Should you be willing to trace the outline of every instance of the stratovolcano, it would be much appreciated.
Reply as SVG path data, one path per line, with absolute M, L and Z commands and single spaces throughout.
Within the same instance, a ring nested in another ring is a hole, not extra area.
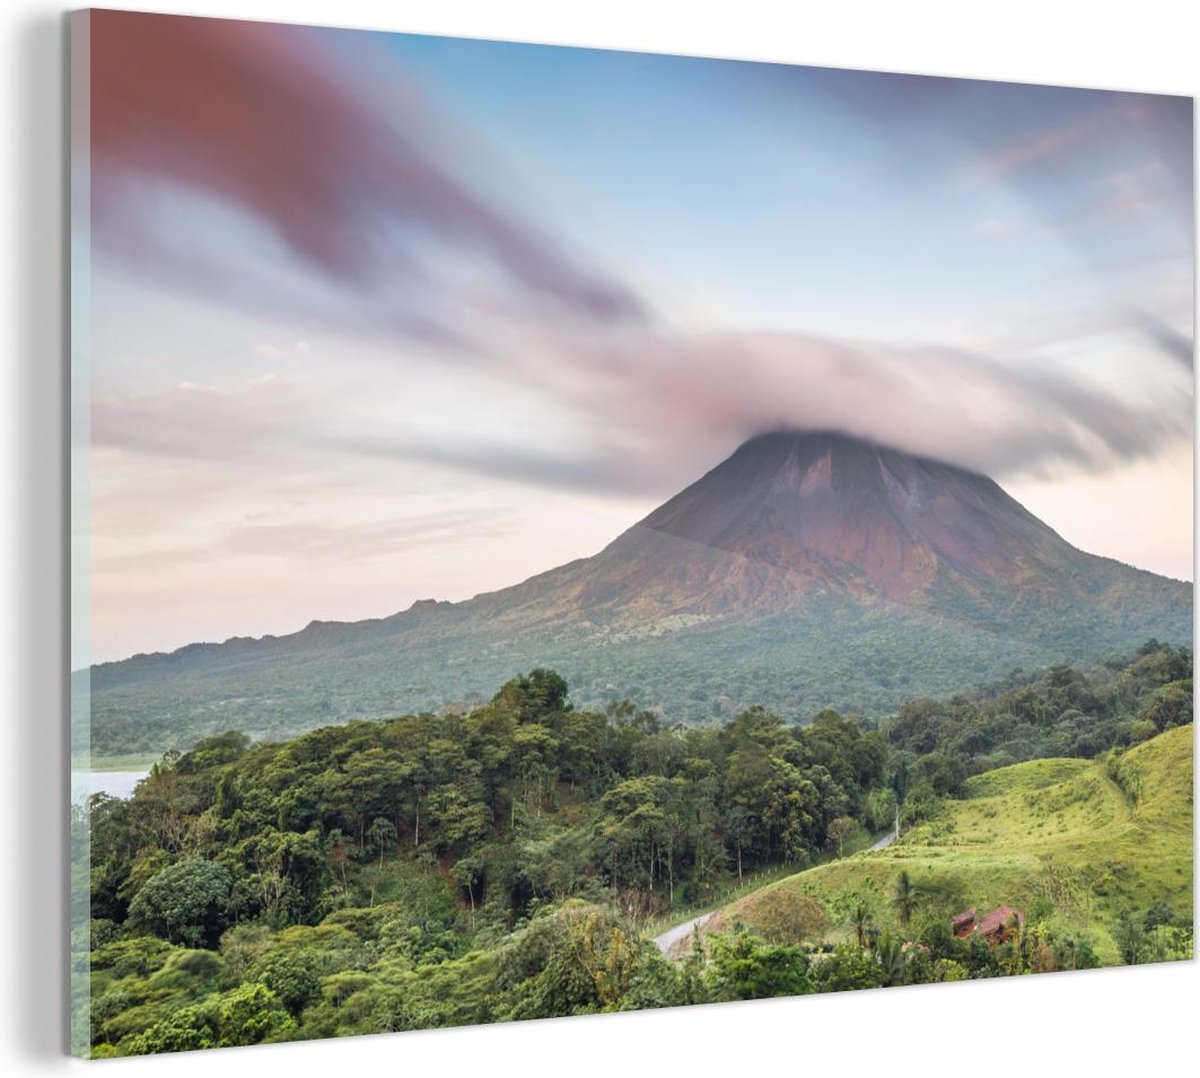
M 721 464 L 628 530 L 597 556 L 566 568 L 554 584 L 563 591 L 557 603 L 593 613 L 603 611 L 628 624 L 648 617 L 687 614 L 714 617 L 775 613 L 794 608 L 816 592 L 833 591 L 867 601 L 878 599 L 927 607 L 946 592 L 977 600 L 998 589 L 1048 596 L 1060 592 L 1093 595 L 1123 575 L 1118 563 L 1089 556 L 1070 545 L 985 476 L 833 432 L 806 433 L 779 431 L 752 438 Z M 496 597 L 523 599 L 522 586 Z
M 93 738 L 114 752 L 188 744 L 196 736 L 234 727 L 266 736 L 294 733 L 327 722 L 470 704 L 503 679 L 531 666 L 556 666 L 571 682 L 577 704 L 600 706 L 625 697 L 684 721 L 707 721 L 749 702 L 769 704 L 800 717 L 824 705 L 879 714 L 909 699 L 1063 661 L 1094 662 L 1153 638 L 1191 645 L 1192 586 L 1079 551 L 985 476 L 835 432 L 774 431 L 756 437 L 595 554 L 463 603 L 423 601 L 389 618 L 351 623 L 314 622 L 295 635 L 204 644 L 91 668 Z

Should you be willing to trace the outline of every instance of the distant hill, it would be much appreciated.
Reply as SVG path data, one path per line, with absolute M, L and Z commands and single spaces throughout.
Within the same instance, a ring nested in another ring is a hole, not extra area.
M 824 936 L 850 938 L 851 929 L 837 920 L 861 897 L 879 927 L 898 928 L 888 899 L 902 869 L 927 896 L 926 909 L 947 915 L 974 906 L 982 912 L 1007 904 L 1030 914 L 1040 899 L 1060 931 L 1089 933 L 1103 964 L 1119 962 L 1111 932 L 1121 914 L 1165 903 L 1185 918 L 1193 908 L 1193 725 L 1167 731 L 1125 753 L 1111 770 L 1103 760 L 1041 759 L 1003 768 L 968 779 L 965 799 L 949 802 L 943 814 L 903 836 L 900 843 L 879 851 L 861 853 L 789 877 L 733 902 L 706 923 L 706 931 L 721 931 L 739 921 L 753 927 L 782 924 L 795 907 L 820 924 L 834 924 Z M 815 899 L 827 918 L 815 917 L 801 903 Z
M 422 601 L 391 617 L 351 623 L 315 622 L 294 635 L 204 644 L 97 666 L 90 671 L 93 752 L 110 753 L 185 747 L 203 735 L 235 727 L 260 737 L 279 737 L 335 721 L 467 705 L 487 699 L 490 687 L 532 666 L 554 666 L 569 680 L 579 705 L 598 706 L 625 698 L 686 723 L 719 720 L 754 702 L 802 717 L 826 706 L 878 715 L 917 695 L 934 695 L 1060 661 L 1093 662 L 1153 637 L 1178 644 L 1192 643 L 1192 586 L 1077 550 L 985 476 L 836 433 L 781 431 L 759 436 L 594 555 L 462 603 Z M 75 675 L 76 692 L 87 686 L 87 672 Z

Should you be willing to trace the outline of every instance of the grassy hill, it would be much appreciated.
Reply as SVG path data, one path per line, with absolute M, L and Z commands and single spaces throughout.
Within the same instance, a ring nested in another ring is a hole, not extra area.
M 1161 903 L 1189 916 L 1193 905 L 1193 726 L 1167 731 L 1111 760 L 1043 759 L 1002 768 L 968 780 L 964 799 L 950 801 L 938 817 L 915 828 L 888 849 L 861 853 L 788 877 L 724 907 L 706 926 L 717 932 L 739 921 L 777 938 L 795 925 L 793 933 L 836 940 L 851 937 L 848 915 L 857 902 L 865 900 L 878 927 L 898 928 L 889 899 L 899 872 L 906 870 L 923 895 L 922 914 L 941 918 L 973 905 L 982 912 L 1007 903 L 1064 931 L 1089 934 L 1102 964 L 1119 962 L 1112 931 L 1123 911 L 1142 911 Z

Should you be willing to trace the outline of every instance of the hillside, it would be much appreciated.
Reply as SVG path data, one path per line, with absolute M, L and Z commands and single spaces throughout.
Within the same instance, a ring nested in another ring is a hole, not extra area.
M 907 768 L 913 791 L 947 773 L 947 750 L 918 755 L 832 712 L 802 727 L 752 708 L 721 728 L 664 728 L 650 714 L 609 716 L 569 709 L 566 683 L 541 669 L 501 686 L 488 705 L 464 715 L 420 716 L 323 728 L 283 743 L 255 745 L 236 732 L 206 740 L 184 755 L 166 754 L 127 799 L 99 795 L 72 812 L 73 873 L 89 882 L 74 893 L 73 967 L 76 985 L 91 984 L 73 1014 L 76 1045 L 105 1056 L 853 989 L 1076 968 L 1117 960 L 1121 924 L 1147 924 L 1136 959 L 1188 957 L 1191 949 L 1191 726 L 1175 727 L 1114 759 L 1042 759 L 975 775 L 957 800 L 890 850 L 847 857 L 761 888 L 718 913 L 706 960 L 669 962 L 651 941 L 651 924 L 689 906 L 712 907 L 751 873 L 778 873 L 852 847 L 891 815 L 896 778 Z M 1138 713 L 1186 723 L 1191 710 L 1190 681 L 1160 683 L 1185 657 L 1162 647 L 1112 673 Z M 969 904 L 987 909 L 1002 902 L 1025 910 L 1032 930 L 1022 950 L 949 940 L 947 918 Z M 888 901 L 902 869 L 912 875 L 919 901 L 910 925 L 899 926 Z M 1033 695 L 1056 714 L 1062 677 L 1036 685 Z M 858 937 L 849 917 L 860 904 L 881 935 Z M 1121 738 L 1155 722 L 1129 717 L 1114 732 Z M 1162 711 L 1167 692 L 1184 694 L 1186 710 Z
M 1057 662 L 1094 662 L 1153 638 L 1191 644 L 1192 587 L 1078 551 L 983 476 L 836 434 L 777 432 L 751 441 L 596 554 L 461 604 L 423 601 L 389 618 L 346 624 L 316 622 L 290 636 L 191 645 L 170 654 L 142 655 L 75 674 L 74 692 L 91 694 L 91 750 L 105 755 L 188 746 L 199 737 L 236 727 L 256 737 L 285 737 L 325 723 L 482 703 L 489 687 L 533 666 L 552 666 L 568 678 L 582 707 L 628 699 L 690 724 L 720 721 L 755 702 L 803 718 L 827 706 L 879 716 L 917 695 L 935 695 Z
M 944 918 L 974 905 L 982 912 L 1005 904 L 1043 917 L 1061 932 L 1090 934 L 1102 964 L 1119 962 L 1113 931 L 1122 913 L 1164 904 L 1190 918 L 1193 903 L 1193 726 L 1172 729 L 1124 753 L 1113 768 L 1103 761 L 1044 759 L 1011 766 L 968 779 L 965 798 L 949 802 L 940 816 L 917 827 L 888 849 L 862 853 L 788 877 L 723 908 L 705 927 L 706 932 L 722 932 L 738 921 L 768 931 L 786 923 L 812 924 L 828 938 L 850 938 L 848 919 L 856 902 L 865 901 L 878 927 L 899 928 L 889 900 L 899 873 L 905 869 L 924 896 L 922 913 Z

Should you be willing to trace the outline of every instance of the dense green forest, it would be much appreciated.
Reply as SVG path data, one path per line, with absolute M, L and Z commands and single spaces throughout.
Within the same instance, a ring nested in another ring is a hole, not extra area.
M 807 717 L 827 707 L 880 719 L 917 696 L 940 696 L 1005 676 L 1016 667 L 1039 669 L 1056 662 L 1092 663 L 1111 653 L 1126 653 L 1146 638 L 1148 624 L 1175 642 L 1191 644 L 1191 590 L 1176 582 L 1158 581 L 1146 615 L 1147 600 L 1129 597 L 1102 615 L 1094 603 L 1048 605 L 1026 594 L 1016 606 L 1004 589 L 988 597 L 1006 616 L 989 618 L 957 595 L 940 598 L 941 613 L 899 604 L 860 605 L 833 594 L 811 596 L 802 612 L 738 620 L 668 622 L 626 634 L 557 623 L 548 632 L 498 633 L 495 622 L 460 623 L 463 612 L 451 604 L 423 603 L 399 618 L 348 625 L 316 623 L 294 636 L 189 646 L 169 655 L 140 656 L 73 675 L 76 706 L 87 709 L 92 721 L 74 751 L 106 756 L 185 749 L 200 738 L 236 728 L 257 740 L 283 740 L 322 725 L 390 717 L 412 709 L 459 710 L 484 704 L 514 671 L 550 666 L 568 679 L 576 705 L 601 710 L 631 700 L 637 709 L 661 711 L 670 722 L 719 726 L 753 705 Z
M 688 728 L 626 702 L 598 712 L 571 707 L 566 682 L 552 670 L 538 669 L 507 682 L 487 704 L 459 713 L 417 715 L 324 728 L 284 742 L 255 744 L 236 731 L 204 738 L 185 753 L 168 752 L 128 801 L 98 795 L 75 814 L 76 871 L 84 871 L 90 841 L 90 908 L 77 907 L 76 975 L 90 979 L 91 1006 L 76 1013 L 76 1038 L 102 1056 L 746 998 L 1084 966 L 1097 961 L 1087 938 L 1059 938 L 1036 923 L 1003 948 L 951 938 L 945 919 L 900 918 L 904 931 L 860 932 L 840 942 L 778 938 L 742 927 L 716 936 L 681 961 L 669 962 L 644 935 L 645 925 L 686 907 L 715 904 L 751 872 L 775 868 L 796 870 L 841 855 L 902 820 L 933 819 L 972 775 L 1035 757 L 1091 757 L 1128 747 L 1192 720 L 1191 652 L 1150 641 L 1134 655 L 1085 672 L 1064 665 L 944 700 L 913 700 L 878 724 L 829 711 L 789 718 L 752 706 L 721 727 Z M 1128 910 L 1128 961 L 1172 956 L 1190 947 L 1190 911 Z M 904 906 L 903 880 L 892 899 Z

